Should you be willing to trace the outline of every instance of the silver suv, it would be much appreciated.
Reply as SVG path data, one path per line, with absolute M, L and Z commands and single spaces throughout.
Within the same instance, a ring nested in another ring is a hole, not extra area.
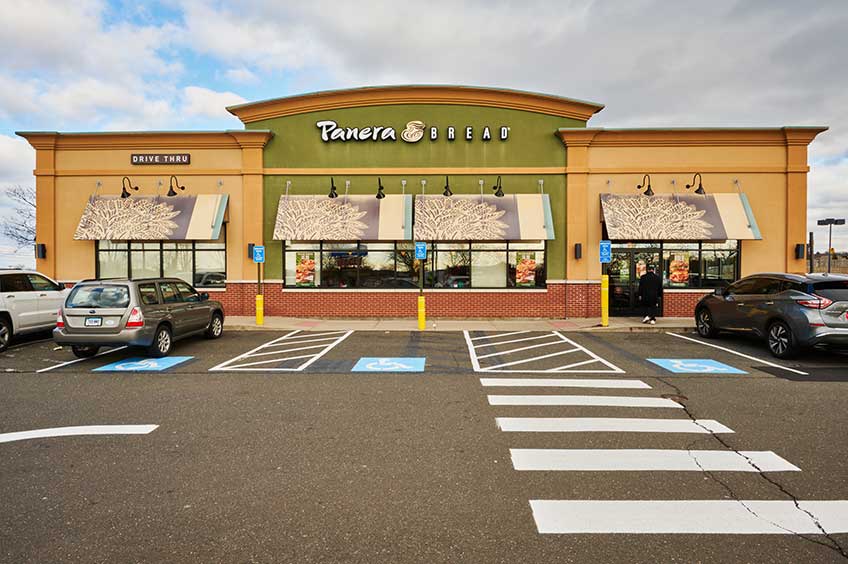
M 139 346 L 147 348 L 149 356 L 160 357 L 169 355 L 174 341 L 194 335 L 202 334 L 211 339 L 219 338 L 223 333 L 224 312 L 221 302 L 210 300 L 207 293 L 200 293 L 184 281 L 174 278 L 150 278 L 146 279 L 106 279 L 81 281 L 71 290 L 57 318 L 53 336 L 56 343 L 63 346 L 70 345 L 76 357 L 85 358 L 95 356 L 101 346 Z
M 766 273 L 746 277 L 701 299 L 695 310 L 695 319 L 698 332 L 702 337 L 712 337 L 722 330 L 751 332 L 765 339 L 772 354 L 779 358 L 790 358 L 805 348 L 817 345 L 835 345 L 848 346 L 848 276 L 836 274 L 814 274 L 800 275 L 777 273 Z
M 62 285 L 37 272 L 29 270 L 11 269 L 13 270 L 0 270 L 0 353 L 7 348 L 13 336 L 51 329 L 54 325 L 57 312 L 61 306 L 68 292 Z

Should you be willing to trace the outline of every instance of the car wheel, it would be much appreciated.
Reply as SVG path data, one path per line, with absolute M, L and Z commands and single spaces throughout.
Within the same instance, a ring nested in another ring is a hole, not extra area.
M 90 358 L 96 355 L 99 350 L 99 346 L 81 346 L 73 345 L 72 350 L 73 354 L 79 358 Z
M 157 328 L 152 344 L 148 349 L 148 354 L 149 356 L 158 358 L 167 356 L 170 353 L 173 343 L 172 335 L 170 330 L 167 326 L 163 325 Z
M 222 336 L 223 330 L 223 316 L 217 312 L 213 314 L 208 327 L 205 333 L 205 337 L 212 339 L 216 339 Z
M 776 321 L 769 326 L 767 336 L 767 341 L 771 354 L 777 358 L 786 359 L 794 357 L 797 353 L 799 349 L 795 338 L 790 327 L 785 323 L 781 321 Z
M 713 320 L 711 312 L 707 307 L 703 307 L 698 309 L 695 316 L 696 326 L 698 333 L 701 337 L 710 338 L 717 336 L 718 332 Z
M 0 317 L 0 352 L 5 351 L 8 347 L 10 343 L 13 333 L 13 329 L 11 324 L 9 320 L 5 318 Z

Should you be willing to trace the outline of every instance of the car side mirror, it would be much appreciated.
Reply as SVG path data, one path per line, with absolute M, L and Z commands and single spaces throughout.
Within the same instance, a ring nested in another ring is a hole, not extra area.
M 199 294 L 201 302 L 202 301 L 205 301 L 209 300 L 209 294 L 206 292 L 202 292 Z

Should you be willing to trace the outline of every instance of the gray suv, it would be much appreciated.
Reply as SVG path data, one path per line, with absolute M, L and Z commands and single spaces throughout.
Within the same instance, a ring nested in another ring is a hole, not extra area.
M 101 346 L 139 346 L 147 348 L 149 356 L 160 357 L 169 355 L 174 341 L 194 335 L 202 334 L 211 339 L 219 338 L 223 333 L 224 311 L 220 302 L 209 300 L 208 294 L 198 292 L 184 281 L 174 278 L 153 278 L 149 279 L 107 279 L 82 281 L 71 290 L 58 314 L 53 336 L 56 343 L 63 346 L 70 345 L 76 357 L 85 358 L 96 355 Z
M 848 346 L 848 276 L 836 274 L 815 274 L 799 275 L 776 273 L 766 273 L 746 277 L 701 299 L 695 309 L 695 319 L 698 332 L 702 337 L 712 337 L 722 330 L 751 332 L 765 339 L 772 354 L 779 358 L 792 358 L 802 349 L 821 344 Z

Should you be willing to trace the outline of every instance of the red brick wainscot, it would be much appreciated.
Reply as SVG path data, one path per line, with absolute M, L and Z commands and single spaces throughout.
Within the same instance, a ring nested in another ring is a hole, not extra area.
M 663 316 L 670 317 L 694 317 L 694 311 L 697 304 L 703 296 L 713 293 L 713 289 L 700 289 L 696 290 L 680 289 L 665 289 L 663 293 Z
M 565 284 L 565 292 L 566 318 L 589 318 L 601 316 L 600 297 L 600 281 L 570 281 Z
M 418 292 L 414 290 L 392 291 L 343 290 L 331 289 L 284 289 L 279 282 L 264 283 L 264 312 L 266 316 L 346 318 L 367 317 L 416 317 Z M 462 290 L 425 290 L 427 317 L 446 318 L 546 318 L 560 319 L 566 316 L 566 283 L 549 283 L 546 289 Z M 209 291 L 210 298 L 223 302 L 226 315 L 254 315 L 256 283 L 228 283 L 225 291 Z

